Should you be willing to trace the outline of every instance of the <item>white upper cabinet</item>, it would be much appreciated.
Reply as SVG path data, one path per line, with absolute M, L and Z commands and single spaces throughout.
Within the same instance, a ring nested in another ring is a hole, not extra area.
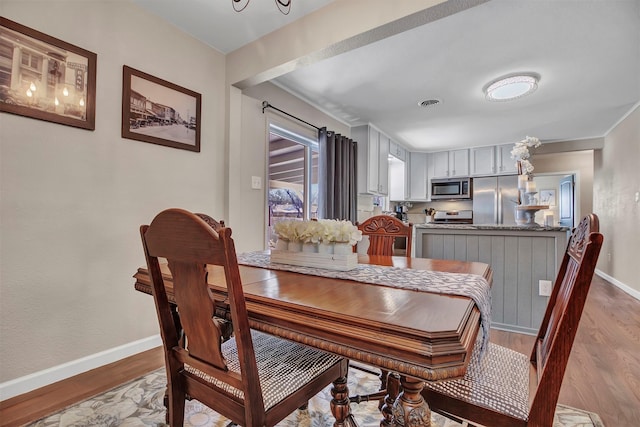
M 389 154 L 399 159 L 399 160 L 406 161 L 407 159 L 407 152 L 402 146 L 391 140 L 390 139 L 389 146 Z
M 379 132 L 379 175 L 378 179 L 379 183 L 379 188 L 378 193 L 381 195 L 388 195 L 389 191 L 389 163 L 388 159 L 389 155 L 389 147 L 390 139 L 385 135 Z
M 358 162 L 358 193 L 363 194 L 388 195 L 388 167 L 389 139 L 374 128 L 368 125 L 353 127 L 351 134 L 352 139 L 357 142 Z
M 436 152 L 431 154 L 432 166 L 432 176 L 438 178 L 445 177 L 449 177 L 449 151 L 443 152 Z
M 428 177 L 427 173 L 428 169 L 428 157 L 427 153 L 413 152 L 407 153 L 408 161 L 408 188 L 406 192 L 406 198 L 410 201 L 424 201 L 428 200 Z
M 459 150 L 455 150 L 449 151 L 449 171 L 451 177 L 462 177 L 469 176 L 469 149 L 461 149 Z
M 432 153 L 433 177 L 436 178 L 459 177 L 469 176 L 469 149 L 460 149 L 458 150 L 454 150 Z
M 407 175 L 406 170 L 407 168 L 405 162 L 399 159 L 390 156 L 388 163 L 389 163 L 389 201 L 404 201 L 407 193 L 406 190 L 406 181 Z
M 470 176 L 496 175 L 496 150 L 494 146 L 489 146 L 487 147 L 482 147 L 472 148 L 470 152 L 470 167 L 471 171 Z
M 470 176 L 479 176 L 496 175 L 513 174 L 517 174 L 517 168 L 515 162 L 511 157 L 511 151 L 514 144 L 502 144 L 502 145 L 472 148 L 470 160 L 471 172 Z
M 517 174 L 517 170 L 516 161 L 511 158 L 511 151 L 515 144 L 505 144 L 496 146 L 497 158 L 497 167 L 496 174 Z

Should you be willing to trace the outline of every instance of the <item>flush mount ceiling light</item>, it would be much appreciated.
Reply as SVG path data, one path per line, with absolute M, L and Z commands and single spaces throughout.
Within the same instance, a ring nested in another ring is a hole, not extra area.
M 519 98 L 527 95 L 533 92 L 537 89 L 537 84 L 540 78 L 538 74 L 531 73 L 520 74 L 505 76 L 493 81 L 483 88 L 487 99 L 493 101 L 506 101 Z
M 282 14 L 287 15 L 289 14 L 291 7 L 291 0 L 275 0 L 276 5 Z M 232 0 L 232 6 L 236 12 L 240 12 L 244 10 L 248 5 L 250 0 Z

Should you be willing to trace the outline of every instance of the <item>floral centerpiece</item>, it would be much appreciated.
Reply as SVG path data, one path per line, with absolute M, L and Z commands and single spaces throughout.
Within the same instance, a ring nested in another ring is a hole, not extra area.
M 515 208 L 515 221 L 517 225 L 533 226 L 537 225 L 535 221 L 535 212 L 546 207 L 538 206 L 535 196 L 537 193 L 535 183 L 533 180 L 533 174 L 534 167 L 530 159 L 530 149 L 539 147 L 541 143 L 539 139 L 534 137 L 526 136 L 525 139 L 515 143 L 511 153 L 512 159 L 516 160 L 516 165 L 518 169 L 518 197 L 517 204 Z
M 274 224 L 274 230 L 278 237 L 275 247 L 271 254 L 271 262 L 279 262 L 297 265 L 303 265 L 344 270 L 353 268 L 357 263 L 357 255 L 353 251 L 353 246 L 362 239 L 362 232 L 348 220 L 321 219 L 316 221 L 284 220 Z
M 362 232 L 354 225 L 350 221 L 344 220 L 321 219 L 316 221 L 282 220 L 275 224 L 274 231 L 278 236 L 278 240 L 282 240 L 288 242 L 295 242 L 316 244 L 323 243 L 347 243 L 352 246 L 362 239 Z
M 518 173 L 528 176 L 533 172 L 534 168 L 530 160 L 530 155 L 529 148 L 538 148 L 541 144 L 539 139 L 534 137 L 526 136 L 525 139 L 515 143 L 514 147 L 511 151 L 511 158 L 515 160 L 518 168 Z

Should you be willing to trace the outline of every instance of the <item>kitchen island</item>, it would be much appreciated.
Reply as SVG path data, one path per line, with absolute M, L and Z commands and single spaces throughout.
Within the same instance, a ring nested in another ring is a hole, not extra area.
M 510 331 L 533 334 L 537 334 L 549 297 L 540 293 L 540 281 L 554 281 L 567 245 L 570 229 L 566 227 L 458 224 L 414 224 L 415 232 L 414 244 L 416 257 L 470 261 L 477 261 L 489 264 L 493 271 L 492 304 L 492 327 Z

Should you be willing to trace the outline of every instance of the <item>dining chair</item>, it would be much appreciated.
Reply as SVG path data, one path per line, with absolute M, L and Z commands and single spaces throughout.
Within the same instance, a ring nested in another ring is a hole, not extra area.
M 394 255 L 395 243 L 396 238 L 402 237 L 406 238 L 406 256 L 411 258 L 411 251 L 413 224 L 410 223 L 406 224 L 398 218 L 388 215 L 378 215 L 369 218 L 362 222 L 356 222 L 357 228 L 362 232 L 363 236 L 368 236 L 369 240 L 369 246 L 367 250 L 367 255 L 377 255 L 390 256 Z
M 393 256 L 395 251 L 395 239 L 404 237 L 406 240 L 406 249 L 405 253 L 406 257 L 411 257 L 411 251 L 413 227 L 412 223 L 406 224 L 398 218 L 388 215 L 377 215 L 367 219 L 361 223 L 356 221 L 357 228 L 361 231 L 363 236 L 368 236 L 369 240 L 369 245 L 367 251 L 367 255 Z M 390 374 L 397 380 L 392 384 L 388 384 L 388 379 L 389 371 L 381 369 L 379 375 L 381 382 L 380 391 L 364 395 L 359 395 L 351 396 L 349 401 L 357 403 L 376 400 L 380 401 L 380 407 L 385 404 L 384 399 L 389 394 L 387 388 L 388 386 L 396 387 L 400 377 L 394 373 Z M 378 374 L 374 368 L 359 363 L 351 362 L 351 366 L 358 369 L 377 375 Z
M 495 427 L 512 427 L 516 426 L 545 427 L 552 426 L 558 397 L 571 350 L 592 279 L 603 240 L 603 235 L 599 233 L 598 217 L 594 213 L 584 217 L 573 231 L 566 250 L 530 357 L 495 344 L 490 343 L 483 356 L 476 345 L 464 378 L 427 383 L 422 393 L 432 410 L 477 424 Z
M 347 375 L 348 361 L 338 356 L 250 329 L 245 299 L 231 229 L 218 224 L 217 230 L 197 215 L 181 209 L 168 209 L 158 214 L 149 225 L 142 225 L 140 229 L 145 256 L 153 287 L 153 293 L 164 349 L 168 386 L 168 423 L 172 426 L 183 426 L 186 398 L 194 398 L 235 423 L 244 426 L 273 426 L 298 408 L 305 406 L 308 400 L 332 382 Z M 181 345 L 162 277 L 159 258 L 166 259 L 173 278 L 175 304 L 186 338 Z M 214 300 L 207 281 L 208 273 L 207 265 L 221 266 L 224 271 L 220 285 L 227 287 L 227 296 L 224 301 Z M 223 328 L 212 314 L 219 313 L 221 307 L 229 311 L 234 334 L 227 340 L 223 340 Z

